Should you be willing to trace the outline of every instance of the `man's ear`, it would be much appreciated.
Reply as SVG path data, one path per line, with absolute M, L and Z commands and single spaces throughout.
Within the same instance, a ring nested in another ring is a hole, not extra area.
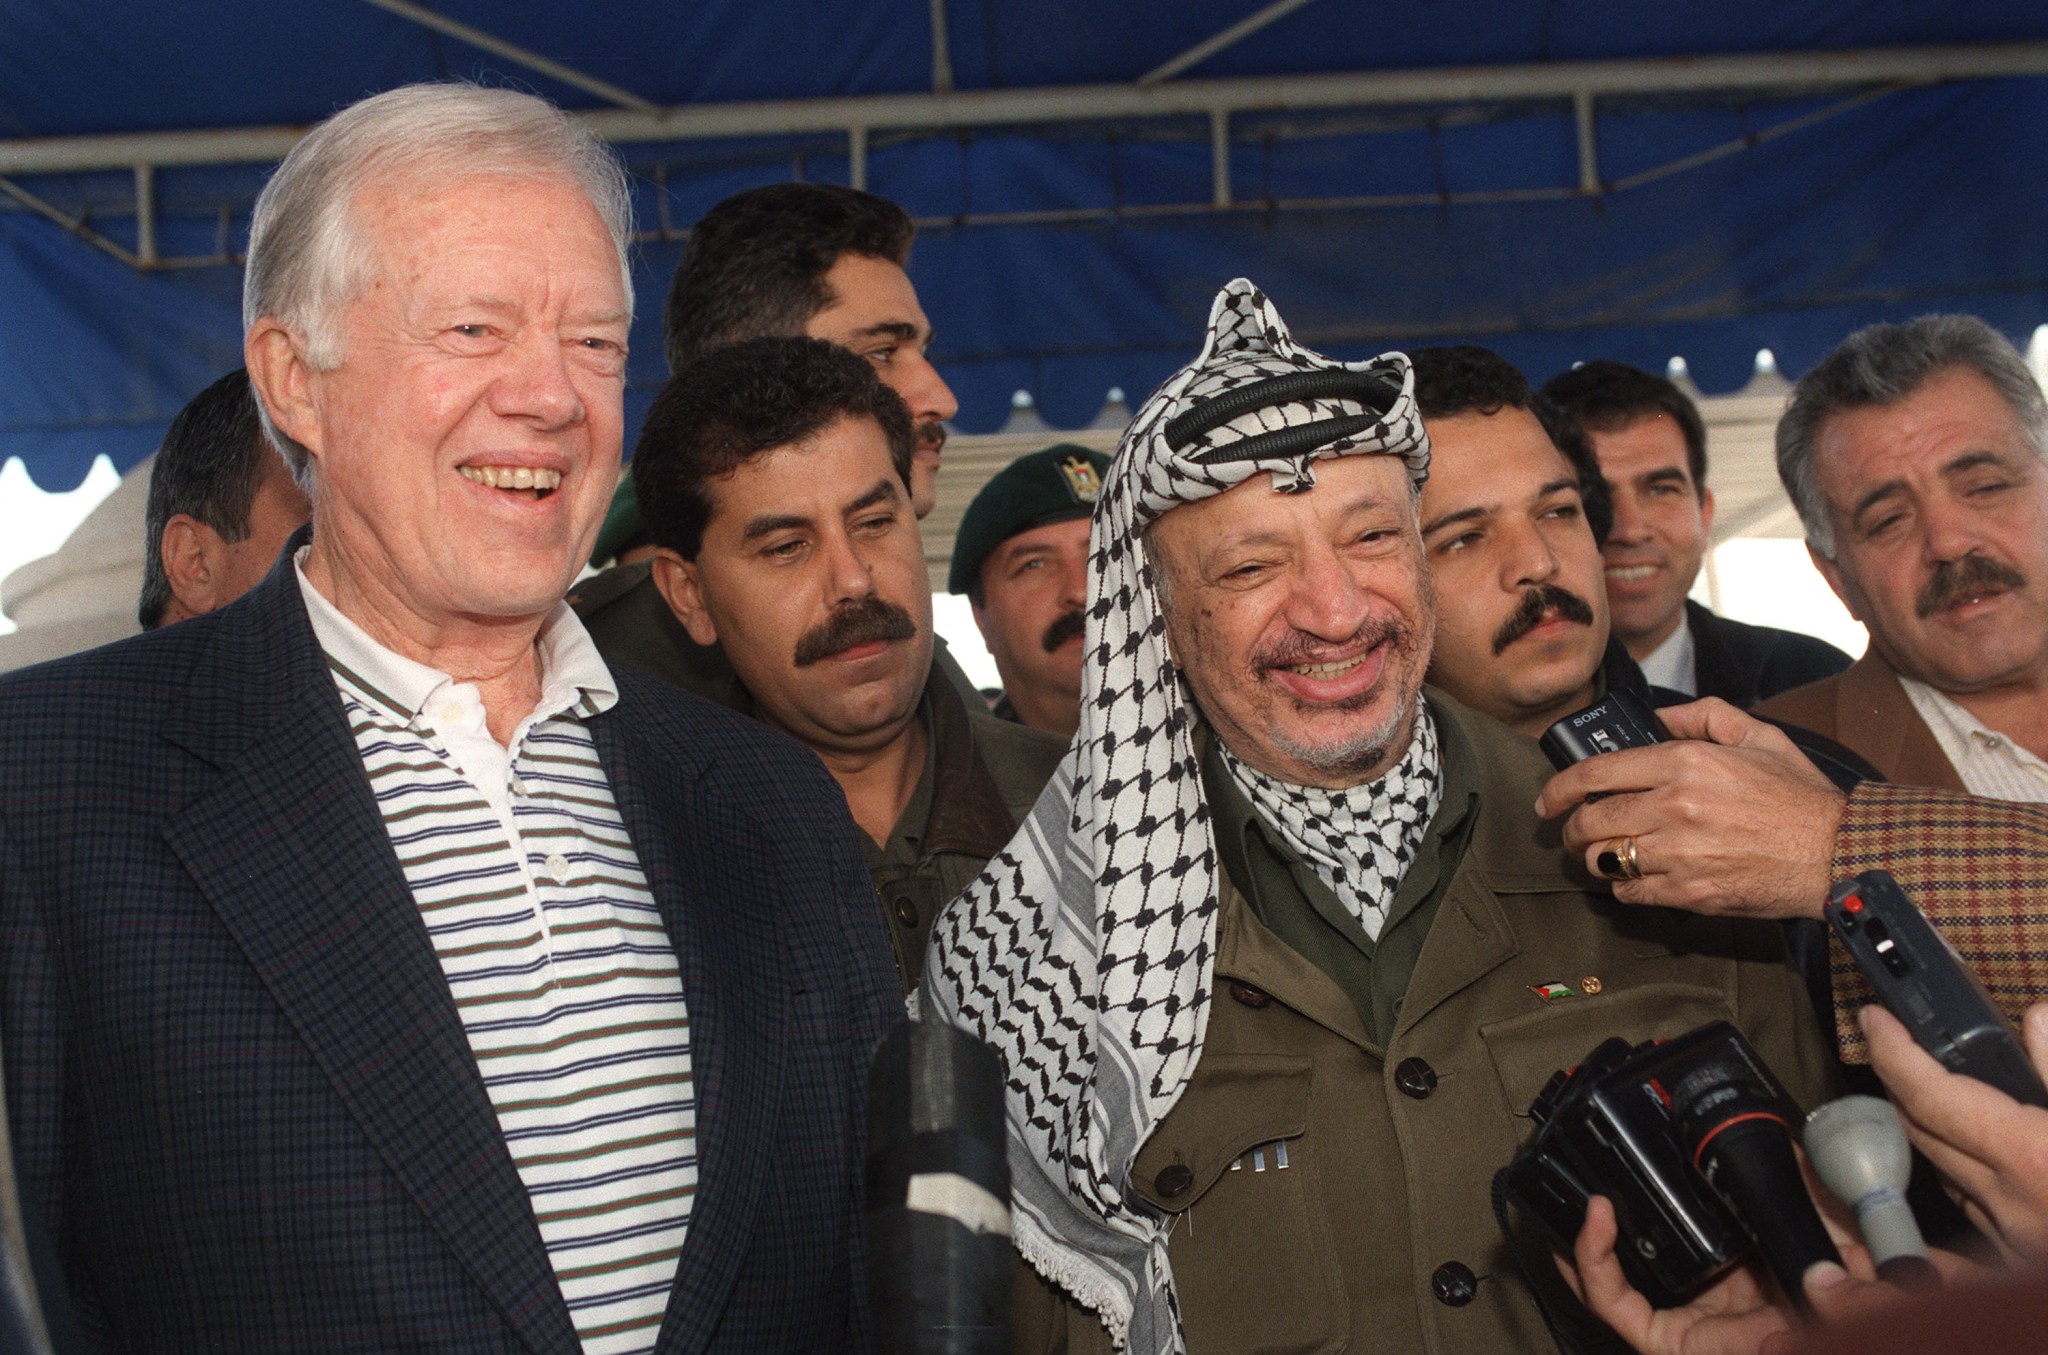
M 311 390 L 313 371 L 300 339 L 271 316 L 257 320 L 245 340 L 245 362 L 254 394 L 261 401 L 277 428 L 298 444 L 316 453 L 320 450 L 319 421 Z
M 1819 553 L 1809 541 L 1807 547 L 1810 560 L 1853 619 L 1868 626 L 1867 620 L 1859 611 L 1849 592 L 1845 589 L 1838 564 Z
M 697 565 L 670 549 L 662 547 L 656 549 L 651 566 L 651 577 L 672 612 L 698 644 L 708 646 L 717 643 L 717 630 L 704 603 Z
M 160 557 L 172 595 L 185 612 L 195 617 L 216 609 L 219 580 L 215 551 L 221 540 L 212 529 L 192 516 L 183 513 L 173 515 L 167 522 L 159 544 Z
M 1715 502 L 1713 490 L 1702 488 L 1700 496 L 1700 511 L 1703 533 L 1710 538 L 1714 518 Z

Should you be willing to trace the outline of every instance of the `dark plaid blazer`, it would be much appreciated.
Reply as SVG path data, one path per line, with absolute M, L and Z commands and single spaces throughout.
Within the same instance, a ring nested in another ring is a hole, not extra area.
M 145 1352 L 576 1352 L 575 1332 L 449 993 L 389 841 L 300 598 L 289 550 L 264 584 L 226 611 L 0 679 L 0 1024 L 21 1185 L 55 1238 L 64 1287 L 99 1349 Z M 842 794 L 811 755 L 779 735 L 638 674 L 618 670 L 619 703 L 589 726 L 677 952 L 692 1024 L 700 1186 L 660 1340 L 660 1351 L 833 1351 L 865 1346 L 858 1222 L 865 1063 L 886 1024 L 902 1016 L 885 935 Z

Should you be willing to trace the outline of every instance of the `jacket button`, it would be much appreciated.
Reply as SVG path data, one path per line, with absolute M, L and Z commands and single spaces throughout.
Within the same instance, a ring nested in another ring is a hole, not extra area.
M 1447 1306 L 1461 1307 L 1471 1302 L 1476 1295 L 1477 1278 L 1468 1266 L 1453 1260 L 1440 1266 L 1433 1272 L 1431 1279 L 1433 1291 L 1437 1299 Z
M 915 928 L 919 921 L 919 911 L 914 901 L 908 897 L 898 897 L 895 901 L 893 907 L 894 916 L 901 925 L 907 928 Z
M 1263 1008 L 1270 1004 L 1271 997 L 1259 989 L 1240 982 L 1233 981 L 1229 985 L 1230 996 L 1238 1002 L 1253 1009 Z
M 1170 1199 L 1179 1197 L 1190 1189 L 1194 1181 L 1194 1172 L 1184 1164 L 1175 1163 L 1162 1168 L 1154 1179 L 1155 1189 L 1160 1196 Z
M 1418 1057 L 1410 1057 L 1400 1062 L 1395 1069 L 1395 1080 L 1400 1091 L 1409 1097 L 1420 1100 L 1430 1096 L 1437 1084 L 1437 1076 L 1430 1064 Z

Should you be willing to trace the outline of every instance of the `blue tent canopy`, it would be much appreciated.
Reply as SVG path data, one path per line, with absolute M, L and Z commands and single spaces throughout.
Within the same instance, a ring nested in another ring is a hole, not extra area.
M 65 0 L 13 0 L 0 59 L 0 457 L 21 456 L 45 488 L 69 488 L 102 452 L 123 469 L 150 453 L 183 401 L 240 359 L 238 253 L 266 157 L 223 138 L 233 130 L 300 127 L 369 92 L 436 77 L 512 83 L 639 130 L 620 145 L 636 176 L 642 230 L 629 404 L 637 416 L 662 380 L 658 307 L 690 221 L 730 191 L 793 177 L 863 184 L 904 203 L 923 225 L 912 265 L 967 432 L 1000 426 L 1014 390 L 1030 390 L 1053 426 L 1087 423 L 1113 385 L 1139 396 L 1192 351 L 1213 289 L 1239 273 L 1261 282 L 1306 342 L 1352 357 L 1416 343 L 1471 341 L 1497 348 L 1538 378 L 1593 355 L 1658 367 L 1680 353 L 1708 391 L 1740 386 L 1763 346 L 1796 374 L 1856 325 L 1936 309 L 1970 309 L 2022 340 L 2048 312 L 2048 179 L 2035 166 L 2048 115 L 2048 10 L 2010 0 L 1951 6 L 1865 0 L 1648 7 L 1615 0 L 1313 0 L 1129 0 L 1115 7 L 1056 0 L 1021 6 L 622 0 L 571 9 L 530 0 L 322 0 L 283 9 L 208 1 L 173 8 L 110 0 L 88 22 Z M 778 101 L 666 140 L 622 102 L 690 113 Z M 1247 19 L 1271 20 L 1189 63 L 1175 59 Z M 1354 76 L 1359 97 L 1286 95 Z M 1561 79 L 1591 78 L 1583 105 Z

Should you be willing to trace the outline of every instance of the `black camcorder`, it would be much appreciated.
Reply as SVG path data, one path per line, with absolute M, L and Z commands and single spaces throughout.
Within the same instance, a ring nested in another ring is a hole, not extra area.
M 1659 1309 L 1682 1305 L 1753 1248 L 1759 1250 L 1787 1295 L 1800 1302 L 1800 1278 L 1812 1261 L 1840 1259 L 1807 1195 L 1792 1143 L 1803 1113 L 1740 1033 L 1726 1022 L 1715 1022 L 1673 1039 L 1634 1045 L 1617 1037 L 1603 1042 L 1576 1068 L 1554 1074 L 1530 1108 L 1538 1128 L 1495 1180 L 1496 1199 L 1515 1205 L 1553 1249 L 1570 1256 L 1592 1195 L 1604 1195 L 1613 1202 L 1618 1226 L 1617 1257 L 1630 1282 Z

